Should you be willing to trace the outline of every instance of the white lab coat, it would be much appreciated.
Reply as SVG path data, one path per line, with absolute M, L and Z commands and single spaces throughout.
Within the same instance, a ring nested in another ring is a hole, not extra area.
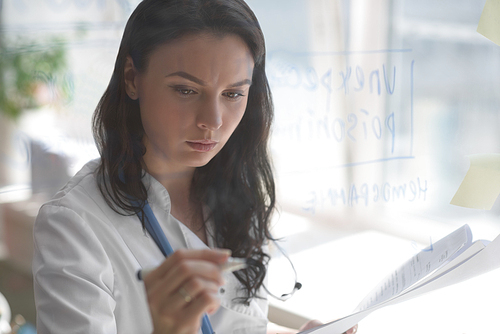
M 152 333 L 152 322 L 148 308 L 143 282 L 139 281 L 136 276 L 138 270 L 159 265 L 165 259 L 152 238 L 144 232 L 137 216 L 122 216 L 113 211 L 106 203 L 97 187 L 94 171 L 99 160 L 90 161 L 50 202 L 43 205 L 37 218 L 34 231 L 35 249 L 33 264 L 35 299 L 37 311 L 37 330 L 38 334 L 53 333 L 134 333 Z M 217 334 L 236 333 L 265 333 L 267 324 L 267 299 L 254 299 L 248 306 L 236 303 L 233 299 L 241 294 L 239 281 L 230 273 L 225 275 L 226 284 L 219 292 L 222 307 L 209 318 Z M 148 190 L 148 200 L 152 209 L 174 250 L 181 248 L 208 248 L 199 238 L 170 214 L 170 200 L 166 189 L 149 174 L 142 179 Z M 208 244 L 213 247 L 211 239 Z

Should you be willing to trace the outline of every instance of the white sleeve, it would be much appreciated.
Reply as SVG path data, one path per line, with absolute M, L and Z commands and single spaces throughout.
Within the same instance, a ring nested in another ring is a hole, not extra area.
M 34 232 L 34 251 L 33 266 L 35 301 L 37 313 L 37 333 L 41 334 L 50 333 L 102 333 L 117 334 L 114 312 L 116 303 L 113 297 L 114 274 L 111 264 L 102 245 L 88 224 L 77 214 L 72 210 L 65 207 L 53 205 L 45 205 L 41 209 L 35 223 Z

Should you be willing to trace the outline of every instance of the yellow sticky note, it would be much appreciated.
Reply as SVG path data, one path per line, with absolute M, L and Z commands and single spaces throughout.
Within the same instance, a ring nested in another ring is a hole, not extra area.
M 470 167 L 458 190 L 452 200 L 451 204 L 464 207 L 490 210 L 500 193 L 500 154 L 478 154 L 469 156 L 470 162 Z
M 500 0 L 487 0 L 483 9 L 483 11 L 476 31 L 492 41 L 498 45 L 500 45 Z

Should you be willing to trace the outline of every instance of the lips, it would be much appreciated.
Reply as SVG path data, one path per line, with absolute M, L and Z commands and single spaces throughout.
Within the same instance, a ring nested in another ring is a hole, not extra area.
M 201 152 L 208 152 L 214 149 L 215 147 L 218 143 L 217 141 L 209 140 L 196 140 L 192 141 L 188 141 L 186 142 L 190 147 L 196 151 Z

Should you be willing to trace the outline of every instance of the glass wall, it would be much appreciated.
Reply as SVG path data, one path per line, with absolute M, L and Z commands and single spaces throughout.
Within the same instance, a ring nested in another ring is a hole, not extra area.
M 498 203 L 489 212 L 449 205 L 469 166 L 468 154 L 496 153 L 499 139 L 498 85 L 500 47 L 476 32 L 477 26 L 485 1 L 301 1 L 264 3 L 256 0 L 249 3 L 254 6 L 266 34 L 269 52 L 268 72 L 276 104 L 276 119 L 272 144 L 283 210 L 296 213 L 337 228 L 376 229 L 423 240 L 435 229 L 457 227 L 467 223 L 477 226 L 478 233 L 497 230 Z
M 274 223 L 275 236 L 284 237 L 283 246 L 292 254 L 351 235 L 375 230 L 393 236 L 402 237 L 405 245 L 427 246 L 431 236 L 444 235 L 464 224 L 470 225 L 476 238 L 491 238 L 500 232 L 498 200 L 490 211 L 463 208 L 449 204 L 469 167 L 468 155 L 480 153 L 498 153 L 500 142 L 500 47 L 475 32 L 486 0 L 379 0 L 248 0 L 264 30 L 268 49 L 267 71 L 274 98 L 275 114 L 271 143 L 279 198 L 279 212 Z M 51 196 L 89 160 L 98 156 L 91 133 L 91 116 L 109 81 L 125 22 L 139 0 L 0 0 L 1 15 L 0 44 L 4 96 L 18 96 L 13 81 L 29 61 L 35 63 L 30 72 L 35 79 L 27 86 L 32 94 L 19 100 L 19 113 L 14 119 L 0 109 L 0 204 L 4 219 L 0 229 L 0 256 L 10 257 L 29 273 L 32 222 L 41 203 Z M 13 235 L 16 244 L 26 245 L 21 250 L 12 243 Z M 15 66 L 13 59 L 18 56 L 22 61 Z M 34 59 L 47 59 L 37 64 Z

